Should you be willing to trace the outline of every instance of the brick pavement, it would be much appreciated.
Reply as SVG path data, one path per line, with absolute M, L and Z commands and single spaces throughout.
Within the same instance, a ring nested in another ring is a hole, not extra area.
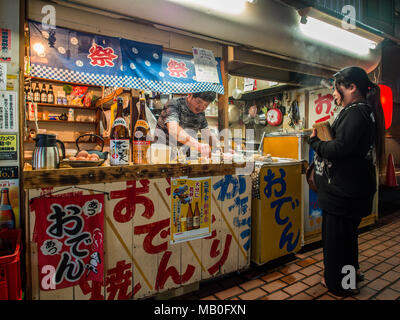
M 400 300 L 400 211 L 380 218 L 377 224 L 359 230 L 359 247 L 360 267 L 365 276 L 365 280 L 359 283 L 360 294 L 346 298 L 338 297 L 330 293 L 320 283 L 323 271 L 323 256 L 320 242 L 303 247 L 299 253 L 281 258 L 261 266 L 250 265 L 250 268 L 241 273 L 235 273 L 219 278 L 200 283 L 200 290 L 173 299 L 182 300 L 293 300 Z

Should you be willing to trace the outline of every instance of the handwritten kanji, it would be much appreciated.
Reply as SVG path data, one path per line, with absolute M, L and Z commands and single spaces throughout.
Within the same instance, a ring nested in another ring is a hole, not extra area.
M 114 54 L 114 50 L 110 47 L 104 48 L 102 46 L 98 45 L 94 42 L 93 44 L 89 51 L 90 54 L 87 56 L 90 60 L 90 64 L 93 66 L 106 67 L 114 67 L 114 63 L 113 60 L 117 58 L 118 58 L 118 56 Z
M 116 296 L 118 300 L 126 300 L 131 298 L 132 292 L 128 293 L 129 287 L 131 286 L 132 272 L 132 263 L 125 263 L 125 259 L 117 262 L 116 267 L 108 270 L 105 283 L 106 283 L 106 290 L 109 295 L 108 296 L 107 300 L 114 300 Z
M 171 58 L 170 59 L 167 65 L 167 71 L 169 72 L 169 76 L 173 77 L 182 78 L 187 78 L 187 76 L 186 72 L 189 70 L 184 62 L 179 62 Z

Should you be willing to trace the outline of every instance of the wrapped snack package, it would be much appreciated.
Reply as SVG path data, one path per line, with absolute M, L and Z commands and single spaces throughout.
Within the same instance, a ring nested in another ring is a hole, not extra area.
M 71 95 L 71 102 L 69 102 L 73 105 L 79 106 L 83 106 L 83 102 L 82 101 L 88 88 L 89 87 L 79 86 L 74 86 Z

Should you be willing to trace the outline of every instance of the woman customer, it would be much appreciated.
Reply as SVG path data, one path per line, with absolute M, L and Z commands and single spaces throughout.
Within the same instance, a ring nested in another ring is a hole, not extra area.
M 362 217 L 369 215 L 372 211 L 373 198 L 377 188 L 375 165 L 379 165 L 383 153 L 384 119 L 380 98 L 380 90 L 378 86 L 370 81 L 365 71 L 361 68 L 354 66 L 342 69 L 334 75 L 334 97 L 336 105 L 344 107 L 332 124 L 332 131 L 333 141 L 322 141 L 317 137 L 315 128 L 308 142 L 315 151 L 315 182 L 318 189 L 318 204 L 322 211 L 322 238 L 324 262 L 324 277 L 321 282 L 334 294 L 340 296 L 347 296 L 359 293 L 359 289 L 351 285 L 352 281 L 347 281 L 349 272 L 344 266 L 353 266 L 357 273 L 357 281 L 362 281 L 362 275 L 359 270 L 358 255 L 358 238 L 357 231 Z

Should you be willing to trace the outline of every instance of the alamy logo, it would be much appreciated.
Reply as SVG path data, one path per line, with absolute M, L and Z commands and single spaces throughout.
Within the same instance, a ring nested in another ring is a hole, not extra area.
M 347 30 L 350 29 L 355 29 L 356 27 L 356 10 L 354 6 L 348 5 L 346 5 L 342 7 L 342 13 L 344 16 L 344 18 L 342 20 L 342 25 L 343 29 Z
M 41 13 L 45 15 L 42 19 L 42 26 L 44 30 L 55 29 L 56 29 L 56 10 L 54 6 L 50 5 L 46 5 L 42 7 Z
M 345 290 L 352 289 L 356 289 L 356 270 L 354 266 L 350 265 L 344 265 L 341 271 L 342 274 L 346 274 L 343 278 L 341 284 L 343 289 Z

